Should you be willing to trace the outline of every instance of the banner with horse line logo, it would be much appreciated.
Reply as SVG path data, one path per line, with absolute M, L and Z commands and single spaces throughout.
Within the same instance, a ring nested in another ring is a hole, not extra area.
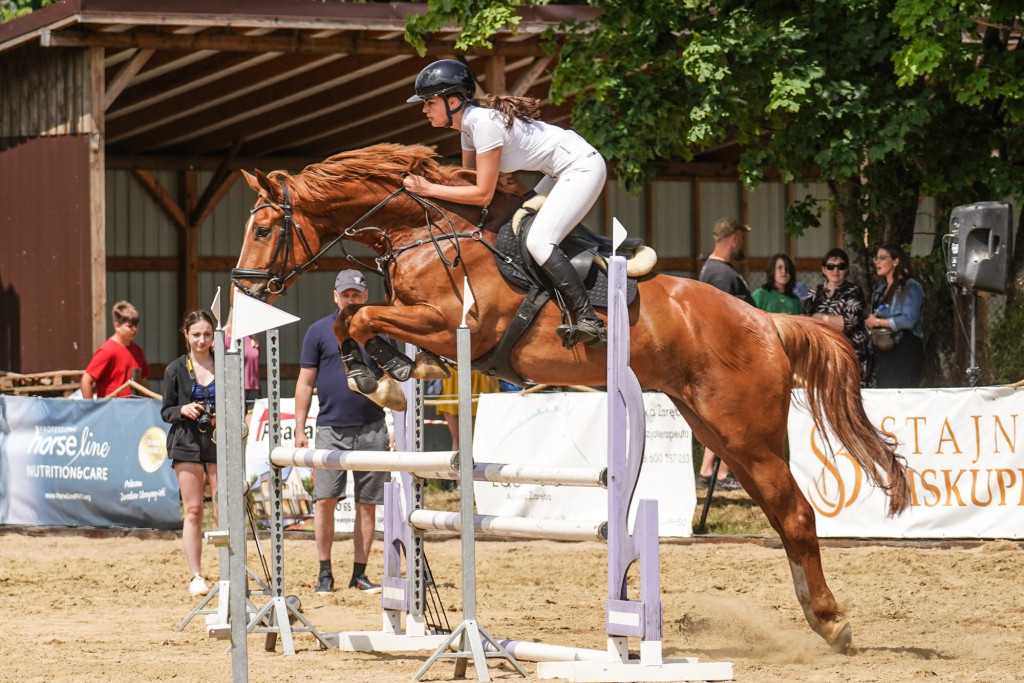
M 0 524 L 180 529 L 182 522 L 177 479 L 166 455 L 166 425 L 160 417 L 160 401 L 140 398 L 122 398 L 98 400 L 0 396 Z
M 1024 408 L 1024 391 L 1006 387 L 940 389 L 863 389 L 864 407 L 873 424 L 897 440 L 897 452 L 906 459 L 912 490 L 911 506 L 900 517 L 886 518 L 888 500 L 883 492 L 872 486 L 847 450 L 831 436 L 831 449 L 813 424 L 804 406 L 802 392 L 795 391 L 789 418 L 790 467 L 798 484 L 815 510 L 818 536 L 828 537 L 955 538 L 1024 538 L 1024 458 L 1020 421 Z

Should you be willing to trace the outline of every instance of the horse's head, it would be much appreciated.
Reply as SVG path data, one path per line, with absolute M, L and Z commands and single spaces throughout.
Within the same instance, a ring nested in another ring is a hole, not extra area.
M 275 172 L 268 176 L 257 169 L 254 175 L 241 171 L 250 186 L 259 196 L 250 213 L 250 217 L 246 227 L 239 261 L 231 273 L 232 281 L 243 293 L 269 302 L 285 290 L 314 260 L 320 246 L 320 235 L 306 226 L 300 210 L 293 206 L 289 177 L 284 172 Z

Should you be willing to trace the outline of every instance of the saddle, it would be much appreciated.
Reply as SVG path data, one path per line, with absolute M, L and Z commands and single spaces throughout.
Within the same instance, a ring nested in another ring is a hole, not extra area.
M 536 215 L 545 197 L 539 194 L 526 201 L 513 217 L 499 228 L 495 246 L 497 251 L 495 256 L 498 269 L 506 280 L 529 291 L 535 288 L 553 294 L 553 289 L 547 277 L 526 250 L 526 239 Z M 612 254 L 612 238 L 594 233 L 581 224 L 575 227 L 559 246 L 578 272 L 594 307 L 607 307 L 607 263 Z M 625 239 L 615 253 L 626 257 L 629 262 L 626 296 L 628 304 L 634 302 L 637 292 L 636 278 L 645 275 L 653 269 L 656 259 L 654 252 L 638 237 Z
M 512 218 L 499 228 L 495 245 L 495 258 L 498 269 L 506 280 L 527 291 L 525 299 L 511 320 L 503 336 L 490 351 L 472 362 L 472 369 L 524 387 L 527 382 L 512 369 L 509 359 L 512 349 L 530 326 L 543 306 L 554 297 L 554 290 L 548 278 L 529 255 L 525 243 L 534 218 L 545 197 L 540 195 L 528 199 Z M 612 254 L 612 240 L 578 225 L 559 245 L 576 269 L 594 306 L 607 308 L 608 304 L 608 285 L 607 264 Z M 656 254 L 639 238 L 626 238 L 615 252 L 626 257 L 630 265 L 627 271 L 626 300 L 628 305 L 634 301 L 638 292 L 636 278 L 651 272 L 656 261 Z

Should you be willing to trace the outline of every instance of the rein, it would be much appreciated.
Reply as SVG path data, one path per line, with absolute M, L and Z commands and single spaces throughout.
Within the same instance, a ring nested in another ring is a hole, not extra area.
M 266 291 L 272 294 L 282 294 L 290 281 L 305 272 L 316 267 L 316 262 L 333 246 L 346 238 L 352 239 L 361 232 L 376 231 L 387 245 L 385 253 L 375 258 L 374 266 L 369 266 L 345 250 L 344 243 L 340 245 L 346 258 L 368 270 L 372 270 L 387 280 L 386 265 L 399 254 L 432 243 L 443 264 L 450 269 L 457 267 L 461 260 L 460 238 L 470 238 L 480 242 L 506 263 L 514 265 L 512 259 L 499 251 L 482 237 L 483 225 L 488 213 L 484 206 L 476 230 L 470 233 L 457 233 L 451 219 L 445 211 L 426 198 L 408 191 L 402 184 L 394 191 L 370 209 L 304 263 L 296 266 L 288 274 L 284 272 L 293 248 L 293 233 L 297 236 L 307 254 L 312 251 L 300 225 L 293 218 L 288 187 L 283 180 L 278 179 L 283 191 L 283 202 L 277 204 L 269 200 L 251 208 L 250 216 L 265 208 L 274 208 L 282 211 L 284 217 L 272 257 L 266 269 L 252 269 L 234 268 L 231 272 L 231 281 L 245 294 L 259 299 L 255 292 L 240 283 L 240 279 L 267 279 Z M 429 237 L 398 247 L 393 246 L 390 235 L 382 228 L 373 226 L 358 227 L 365 221 L 401 194 L 406 194 L 422 207 Z M 454 240 L 456 254 L 450 262 L 443 254 L 441 241 Z M 439 234 L 434 233 L 435 224 L 430 218 L 431 211 L 437 212 L 447 223 L 449 231 L 438 228 Z M 280 268 L 276 273 L 272 270 L 280 256 Z

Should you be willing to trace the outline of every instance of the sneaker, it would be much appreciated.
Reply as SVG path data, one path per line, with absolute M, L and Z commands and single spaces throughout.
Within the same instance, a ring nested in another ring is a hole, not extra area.
M 738 490 L 742 489 L 742 486 L 731 472 L 725 478 L 716 481 L 716 488 L 723 490 Z
M 696 480 L 696 489 L 700 490 L 708 489 L 710 477 L 699 475 L 697 475 Z
M 334 580 L 332 575 L 328 574 L 323 574 L 318 577 L 317 585 L 314 593 L 323 594 L 334 592 Z
M 190 595 L 195 596 L 205 595 L 209 593 L 209 588 L 204 578 L 201 575 L 197 574 L 191 579 L 189 586 L 189 591 Z
M 378 593 L 381 591 L 381 586 L 372 582 L 364 575 L 351 579 L 349 586 L 351 588 L 356 588 L 363 592 L 371 594 Z

